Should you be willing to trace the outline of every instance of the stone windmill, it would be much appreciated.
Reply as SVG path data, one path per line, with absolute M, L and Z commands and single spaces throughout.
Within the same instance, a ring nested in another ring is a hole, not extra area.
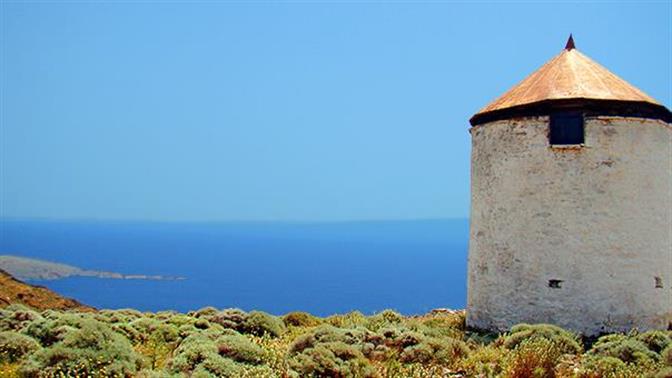
M 666 329 L 672 326 L 672 169 L 672 114 L 666 107 L 595 62 L 577 50 L 571 35 L 564 50 L 525 79 L 471 118 L 472 151 L 471 224 L 469 252 L 467 323 L 471 327 L 502 331 L 520 322 L 551 323 L 589 335 L 632 329 Z

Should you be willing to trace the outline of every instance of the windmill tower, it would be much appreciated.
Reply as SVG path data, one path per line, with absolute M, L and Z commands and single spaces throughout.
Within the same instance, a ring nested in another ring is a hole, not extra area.
M 632 329 L 666 329 L 672 326 L 672 121 L 672 114 L 666 107 L 595 62 L 577 50 L 571 35 L 564 50 L 525 79 L 471 118 L 472 151 L 471 222 L 469 253 L 467 324 L 471 327 L 494 330 L 505 330 L 518 323 L 551 323 L 589 335 Z

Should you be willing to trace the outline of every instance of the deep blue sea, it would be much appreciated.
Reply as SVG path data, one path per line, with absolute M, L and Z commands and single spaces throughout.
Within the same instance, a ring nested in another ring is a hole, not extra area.
M 368 314 L 390 308 L 405 314 L 423 313 L 438 307 L 464 308 L 466 297 L 466 263 L 468 236 L 468 219 L 444 220 L 342 222 L 334 223 L 285 223 L 263 222 L 235 223 L 175 223 L 76 221 L 35 221 L 3 220 L 0 224 L 0 253 L 31 257 L 69 264 L 88 269 L 133 274 L 184 276 L 187 280 L 173 281 L 121 280 L 77 277 L 50 281 L 32 281 L 87 304 L 100 308 L 134 308 L 151 311 L 171 309 L 183 312 L 209 306 L 221 308 L 236 307 L 246 310 L 259 309 L 278 315 L 291 311 L 307 311 L 320 316 L 357 310 Z

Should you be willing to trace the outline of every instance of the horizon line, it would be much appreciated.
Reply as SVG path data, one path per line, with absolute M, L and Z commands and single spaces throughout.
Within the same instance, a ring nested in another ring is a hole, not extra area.
M 274 223 L 295 224 L 323 224 L 346 223 L 371 223 L 394 222 L 410 222 L 433 221 L 468 220 L 470 216 L 458 217 L 429 217 L 407 218 L 393 218 L 385 219 L 377 218 L 355 219 L 327 219 L 323 220 L 297 219 L 215 219 L 205 220 L 187 219 L 183 220 L 173 219 L 149 219 L 107 218 L 88 218 L 84 217 L 78 218 L 30 217 L 10 217 L 0 216 L 0 222 L 18 222 L 22 221 L 39 222 L 52 222 L 75 223 L 87 222 L 90 223 L 169 223 L 214 224 L 216 223 L 241 224 L 245 223 L 250 224 Z

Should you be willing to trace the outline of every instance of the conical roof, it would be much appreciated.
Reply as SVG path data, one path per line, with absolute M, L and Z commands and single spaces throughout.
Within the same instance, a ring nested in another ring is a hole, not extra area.
M 518 84 L 474 115 L 471 120 L 472 124 L 482 123 L 482 120 L 490 119 L 493 114 L 512 109 L 521 109 L 540 104 L 558 101 L 565 103 L 569 100 L 589 100 L 606 101 L 612 104 L 616 102 L 649 104 L 669 112 L 665 107 L 639 89 L 630 84 L 580 52 L 575 48 L 573 39 L 571 35 L 564 50 Z

